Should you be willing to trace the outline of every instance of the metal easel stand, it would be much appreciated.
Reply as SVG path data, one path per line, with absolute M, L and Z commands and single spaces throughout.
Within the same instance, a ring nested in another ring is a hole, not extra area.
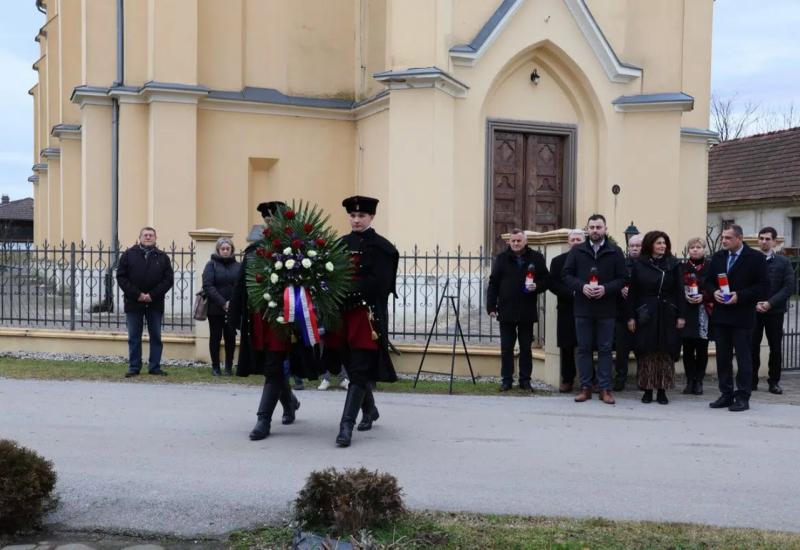
M 423 366 L 436 325 L 441 310 L 445 300 L 447 299 L 454 312 L 455 322 L 451 354 L 451 364 L 450 373 L 449 394 L 452 394 L 456 348 L 459 336 L 461 340 L 473 384 L 477 384 L 475 378 L 462 328 L 459 317 L 458 299 L 460 295 L 460 279 L 458 283 L 456 295 L 448 294 L 449 282 L 448 278 L 442 290 L 442 295 L 437 305 L 434 318 L 430 329 L 417 373 L 415 377 L 413 388 L 416 388 L 421 373 L 424 372 L 430 374 L 446 374 L 441 372 L 431 371 L 424 371 Z

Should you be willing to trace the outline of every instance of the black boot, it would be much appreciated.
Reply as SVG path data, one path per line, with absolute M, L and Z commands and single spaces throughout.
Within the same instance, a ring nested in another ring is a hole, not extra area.
M 221 376 L 221 372 L 220 367 L 219 365 L 213 365 L 212 368 L 212 376 L 218 377 L 216 376 Z
M 645 389 L 641 401 L 644 403 L 651 403 L 653 399 L 653 393 L 652 389 Z
M 254 441 L 266 438 L 270 433 L 270 428 L 272 415 L 280 397 L 283 388 L 281 384 L 266 382 L 263 391 L 257 414 L 258 418 L 256 425 L 250 433 L 249 438 Z
M 656 399 L 659 404 L 665 405 L 669 403 L 668 396 L 667 398 L 666 392 L 664 389 L 660 389 L 658 390 L 657 391 L 657 395 Z
M 695 380 L 693 388 L 693 394 L 696 395 L 703 395 L 703 384 L 702 380 Z
M 232 365 L 226 365 L 224 371 L 224 376 L 232 376 L 233 372 L 232 369 Z
M 362 419 L 357 428 L 358 431 L 369 431 L 372 427 L 372 423 L 379 418 L 379 413 L 375 403 L 373 392 L 371 387 L 368 387 L 365 392 L 365 396 L 361 407 L 362 413 Z
M 689 378 L 687 378 L 686 383 L 686 385 L 682 392 L 682 394 L 688 395 L 693 394 L 696 382 L 693 380 Z
M 296 416 L 295 411 L 301 406 L 299 401 L 291 390 L 288 380 L 286 380 L 280 397 L 280 401 L 283 408 L 282 424 L 287 425 L 292 424 L 295 420 Z
M 346 400 L 340 424 L 340 431 L 336 438 L 336 444 L 341 447 L 349 447 L 351 440 L 353 431 L 358 413 L 362 405 L 366 393 L 364 388 L 355 384 L 351 381 L 349 386 Z

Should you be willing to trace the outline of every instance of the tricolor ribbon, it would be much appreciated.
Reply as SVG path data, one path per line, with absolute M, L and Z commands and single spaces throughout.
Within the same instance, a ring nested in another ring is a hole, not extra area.
M 284 294 L 284 318 L 287 323 L 296 323 L 299 330 L 305 346 L 310 347 L 318 343 L 320 340 L 317 318 L 309 292 L 303 287 L 293 286 L 285 287 Z

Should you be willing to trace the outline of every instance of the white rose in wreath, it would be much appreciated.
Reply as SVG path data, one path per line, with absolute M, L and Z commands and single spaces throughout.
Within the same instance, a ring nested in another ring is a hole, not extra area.
M 301 263 L 304 268 L 310 268 L 312 264 L 312 262 L 310 259 L 306 258 L 304 258 Z
M 277 303 L 274 301 L 269 301 L 268 303 L 268 307 L 273 308 L 277 306 Z
M 268 293 L 264 293 L 263 295 L 263 299 L 266 301 L 270 301 L 271 299 L 271 295 Z
M 273 284 L 278 282 L 279 278 L 277 274 L 276 273 L 272 273 L 270 276 L 270 280 Z
M 315 250 L 311 250 L 307 252 L 307 256 L 311 258 L 313 258 L 317 256 L 318 254 Z
M 292 253 L 292 249 L 291 247 L 287 247 L 283 250 L 283 254 L 285 255 L 289 255 Z
M 285 320 L 283 316 L 278 316 L 276 319 L 277 322 L 282 324 L 285 323 Z
M 334 266 L 332 262 L 327 262 L 325 265 L 325 269 L 330 272 L 331 272 L 334 270 Z
M 290 270 L 294 268 L 296 262 L 292 259 L 286 260 L 285 267 Z
M 275 270 L 279 270 L 283 268 L 283 262 L 279 261 L 277 261 L 274 266 Z

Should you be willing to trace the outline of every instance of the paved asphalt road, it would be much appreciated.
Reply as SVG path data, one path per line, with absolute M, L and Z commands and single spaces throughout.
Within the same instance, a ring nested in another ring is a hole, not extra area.
M 59 475 L 60 508 L 48 521 L 63 528 L 126 530 L 180 535 L 215 535 L 281 518 L 310 471 L 328 466 L 365 466 L 397 475 L 410 508 L 456 511 L 608 517 L 614 519 L 648 519 L 800 531 L 800 407 L 783 404 L 758 404 L 746 414 L 709 410 L 710 397 L 684 399 L 666 406 L 641 404 L 631 392 L 612 407 L 595 400 L 584 404 L 573 404 L 571 397 L 478 397 L 378 394 L 381 417 L 370 434 L 357 433 L 349 450 L 333 446 L 344 392 L 299 392 L 302 405 L 295 426 L 275 425 L 272 436 L 258 443 L 247 440 L 261 389 L 226 385 L 160 385 L 131 383 L 33 381 L 0 379 L 0 437 L 12 438 L 53 460 Z

